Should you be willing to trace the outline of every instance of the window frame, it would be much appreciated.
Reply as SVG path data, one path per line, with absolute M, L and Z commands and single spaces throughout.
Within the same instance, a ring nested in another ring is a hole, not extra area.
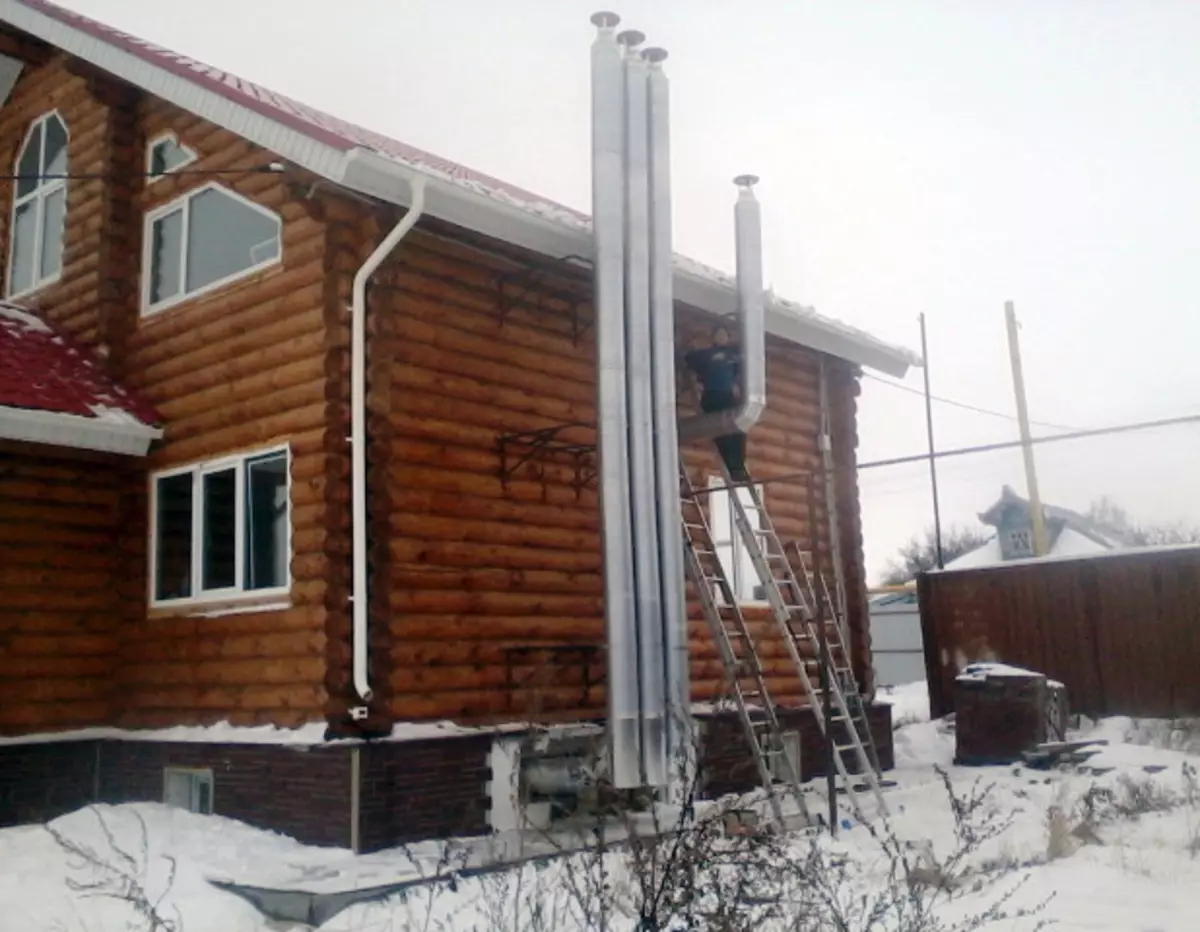
M 291 566 L 293 551 L 292 457 L 289 444 L 270 446 L 152 472 L 149 477 L 148 604 L 153 609 L 184 609 L 215 604 L 276 601 L 290 595 L 292 583 Z M 281 453 L 284 457 L 286 500 L 284 584 L 279 586 L 247 590 L 246 541 L 249 533 L 247 509 L 246 478 L 249 464 Z M 165 478 L 192 474 L 192 524 L 190 534 L 191 551 L 189 570 L 191 594 L 182 598 L 158 598 L 158 526 L 159 482 Z M 203 589 L 204 477 L 231 469 L 235 470 L 235 562 L 237 581 L 234 586 L 217 589 Z
M 145 213 L 143 225 L 141 288 L 141 316 L 150 317 L 191 300 L 204 296 L 283 262 L 283 219 L 278 213 L 260 205 L 230 188 L 217 182 L 207 182 Z M 208 191 L 216 191 L 235 200 L 279 224 L 279 246 L 274 256 L 191 291 L 186 290 L 188 266 L 187 257 L 190 235 L 189 231 L 190 205 L 195 198 Z M 157 222 L 176 212 L 182 212 L 180 255 L 180 293 L 156 302 L 152 302 L 154 226 Z
M 163 805 L 171 805 L 169 789 L 172 777 L 185 777 L 189 779 L 189 795 L 195 794 L 196 781 L 207 783 L 208 793 L 208 804 L 207 811 L 193 808 L 189 805 L 184 811 L 202 815 L 212 815 L 215 811 L 215 780 L 213 770 L 209 768 L 196 768 L 167 766 L 163 767 Z
M 739 488 L 729 490 L 724 479 L 720 474 L 711 474 L 709 478 L 709 505 L 708 524 L 716 557 L 729 581 L 738 605 L 751 606 L 769 605 L 768 599 L 754 598 L 754 589 L 763 583 L 756 578 L 751 581 L 747 592 L 742 577 L 744 566 L 749 564 L 749 557 L 734 518 L 732 495 L 743 490 Z M 716 533 L 718 504 L 722 505 L 727 517 L 730 539 L 718 538 Z M 721 558 L 722 548 L 729 548 L 730 564 L 726 564 Z M 754 483 L 761 501 L 764 492 L 762 483 Z M 723 601 L 718 591 L 718 600 Z M 762 532 L 761 524 L 757 531 Z
M 146 151 L 146 170 L 147 184 L 151 184 L 164 178 L 197 160 L 199 156 L 195 150 L 181 142 L 176 133 L 172 131 L 167 131 L 157 135 L 148 141 Z M 185 160 L 172 168 L 156 173 L 154 172 L 153 163 L 155 149 L 165 142 L 172 142 L 187 155 Z
M 38 165 L 39 175 L 34 190 L 23 195 L 18 195 L 18 180 L 13 180 L 5 290 L 7 298 L 14 299 L 30 295 L 61 280 L 65 263 L 66 220 L 69 192 L 66 178 L 45 179 L 43 162 L 45 155 L 45 129 L 51 119 L 57 119 L 66 137 L 66 169 L 63 174 L 70 174 L 70 127 L 56 108 L 39 115 L 31 124 L 17 150 L 13 171 L 14 176 L 20 175 L 20 163 L 35 134 L 41 134 L 42 155 Z M 36 203 L 35 211 L 33 273 L 30 286 L 20 291 L 13 290 L 13 275 L 17 236 L 16 218 L 20 207 L 31 202 Z M 64 224 L 57 272 L 48 277 L 42 277 L 43 245 L 45 202 L 58 191 L 63 191 L 63 206 Z

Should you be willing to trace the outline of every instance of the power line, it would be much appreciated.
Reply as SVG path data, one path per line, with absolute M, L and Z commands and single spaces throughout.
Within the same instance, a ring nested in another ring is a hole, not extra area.
M 17 181 L 33 181 L 39 184 L 46 181 L 67 180 L 121 180 L 139 178 L 162 178 L 176 176 L 204 176 L 237 175 L 252 173 L 283 173 L 286 167 L 280 162 L 272 162 L 264 165 L 239 168 L 217 169 L 189 169 L 183 168 L 157 172 L 127 172 L 21 174 L 0 175 L 0 180 Z
M 1180 417 L 1122 425 L 1114 427 L 1085 430 L 1043 437 L 1031 438 L 1030 444 L 1038 444 L 1118 434 L 1127 432 L 1196 423 L 1200 423 L 1200 413 Z M 1023 442 L 1018 440 L 939 451 L 931 455 L 937 458 L 943 458 L 990 452 L 1021 447 Z M 859 470 L 873 468 L 923 462 L 928 460 L 931 454 L 925 453 L 857 464 Z
M 954 407 L 1015 422 L 1017 418 L 1013 415 L 963 402 L 953 399 L 931 394 L 929 397 L 933 400 Z M 916 395 L 924 397 L 924 392 L 920 389 L 887 379 L 870 372 L 863 372 L 864 376 L 887 386 Z M 1045 422 L 1031 421 L 1031 423 L 1054 430 L 1075 431 L 1077 428 Z

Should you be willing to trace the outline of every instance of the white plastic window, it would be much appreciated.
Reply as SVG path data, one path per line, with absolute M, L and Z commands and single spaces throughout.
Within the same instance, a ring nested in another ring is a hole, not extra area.
M 278 262 L 281 256 L 281 222 L 278 215 L 215 183 L 204 186 L 146 216 L 143 306 L 146 312 L 162 310 L 187 299 L 216 289 Z
M 151 182 L 192 162 L 198 157 L 195 151 L 181 144 L 173 134 L 168 133 L 152 141 L 147 148 L 147 172 Z
M 284 594 L 289 586 L 290 536 L 289 451 L 280 449 L 200 464 L 155 475 L 152 479 L 152 594 L 152 603 L 160 605 L 191 601 L 217 600 L 244 595 Z
M 709 512 L 710 529 L 717 556 L 738 602 L 745 603 L 764 601 L 765 596 L 748 551 L 738 532 L 734 515 L 733 501 L 722 477 L 715 475 L 710 477 Z M 748 520 L 755 531 L 761 531 L 761 514 L 753 506 L 753 498 L 749 489 L 744 487 L 736 490 Z M 762 490 L 760 485 L 757 489 L 761 497 Z
M 8 274 L 8 295 L 13 297 L 32 292 L 59 279 L 62 271 L 63 245 L 67 198 L 68 136 L 66 125 L 55 111 L 38 119 L 29 130 L 17 159 Z
M 211 814 L 213 810 L 213 775 L 211 770 L 199 770 L 168 767 L 164 769 L 164 803 L 197 814 Z

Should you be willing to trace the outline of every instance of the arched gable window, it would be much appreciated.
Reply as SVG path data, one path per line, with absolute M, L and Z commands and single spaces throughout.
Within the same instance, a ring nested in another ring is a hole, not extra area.
M 8 291 L 10 297 L 30 292 L 58 280 L 62 270 L 64 224 L 66 211 L 68 156 L 67 150 L 68 136 L 67 127 L 56 111 L 39 118 L 30 129 L 18 156 L 13 214 L 11 224 Z

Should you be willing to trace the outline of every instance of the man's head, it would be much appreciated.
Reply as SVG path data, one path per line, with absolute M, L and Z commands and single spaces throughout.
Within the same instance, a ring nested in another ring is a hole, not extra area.
M 728 345 L 731 340 L 731 335 L 728 327 L 723 324 L 718 324 L 714 329 L 712 335 L 713 345 L 720 346 Z

